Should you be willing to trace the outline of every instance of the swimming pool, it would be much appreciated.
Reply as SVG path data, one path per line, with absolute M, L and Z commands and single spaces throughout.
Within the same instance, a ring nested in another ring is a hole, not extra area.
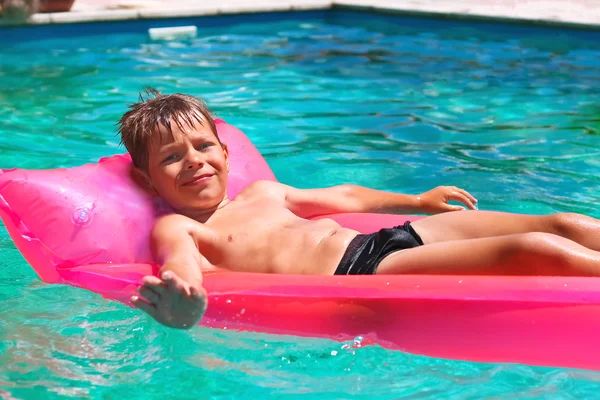
M 74 166 L 124 151 L 117 146 L 114 123 L 145 84 L 170 92 L 179 91 L 204 96 L 217 114 L 245 131 L 258 147 L 282 182 L 304 187 L 353 182 L 377 188 L 414 193 L 445 183 L 465 187 L 479 199 L 481 208 L 525 212 L 577 211 L 600 218 L 597 208 L 600 141 L 600 37 L 598 33 L 408 18 L 333 11 L 235 17 L 11 29 L 0 43 L 2 57 L 0 69 L 0 167 L 47 168 Z M 42 285 L 19 255 L 2 226 L 0 236 L 0 394 L 20 398 L 54 398 L 77 397 L 107 398 L 188 397 L 213 398 L 290 397 L 302 395 L 318 398 L 444 398 L 592 398 L 598 392 L 600 373 L 509 365 L 476 364 L 419 357 L 356 344 L 199 329 L 185 333 L 160 327 L 135 311 L 74 288 Z M 198 39 L 172 42 L 149 42 L 145 29 L 162 24 L 194 24 L 199 26 Z M 68 40 L 69 32 L 83 36 L 79 41 Z

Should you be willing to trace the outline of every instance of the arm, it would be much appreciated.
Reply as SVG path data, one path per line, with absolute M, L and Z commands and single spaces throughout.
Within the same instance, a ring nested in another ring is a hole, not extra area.
M 211 237 L 207 229 L 203 229 L 202 225 L 184 216 L 175 214 L 163 217 L 157 221 L 152 231 L 151 238 L 152 249 L 156 260 L 161 264 L 160 275 L 168 271 L 172 272 L 190 285 L 198 288 L 202 286 L 202 276 L 201 269 L 202 265 L 205 261 L 198 248 L 197 242 L 205 242 Z
M 285 185 L 285 193 L 286 205 L 291 211 L 300 216 L 306 218 L 335 213 L 389 213 L 402 214 L 423 213 L 432 214 L 449 211 L 464 210 L 463 206 L 455 206 L 447 203 L 451 200 L 460 201 L 471 209 L 475 209 L 474 203 L 478 201 L 467 192 L 461 189 L 454 187 L 441 186 L 420 195 L 408 195 L 376 190 L 354 185 L 343 185 L 322 189 L 297 189 Z
M 202 276 L 201 267 L 205 260 L 199 251 L 197 243 L 207 246 L 206 251 L 211 252 L 210 244 L 215 242 L 214 237 L 209 229 L 186 217 L 179 215 L 169 215 L 158 220 L 153 229 L 151 239 L 154 255 L 161 264 L 159 276 L 147 276 L 143 278 L 142 285 L 138 290 L 141 297 L 134 295 L 131 299 L 133 306 L 141 309 L 159 322 L 167 326 L 178 328 L 190 328 L 199 322 L 205 312 L 208 300 L 206 292 L 202 287 Z

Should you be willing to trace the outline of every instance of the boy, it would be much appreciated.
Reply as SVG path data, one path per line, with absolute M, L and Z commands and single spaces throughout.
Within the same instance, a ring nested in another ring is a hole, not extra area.
M 122 140 L 133 159 L 136 173 L 154 193 L 162 197 L 178 213 L 158 219 L 152 233 L 153 252 L 162 266 L 160 277 L 146 276 L 137 296 L 132 297 L 132 303 L 163 324 L 173 327 L 190 328 L 200 320 L 206 307 L 206 293 L 202 287 L 202 271 L 223 268 L 235 271 L 294 274 L 466 274 L 553 275 L 600 276 L 600 221 L 577 214 L 559 214 L 540 216 L 478 211 L 440 214 L 368 235 L 344 228 L 329 219 L 311 221 L 306 218 L 335 213 L 440 213 L 463 208 L 447 204 L 449 200 L 458 200 L 473 210 L 476 200 L 466 191 L 453 187 L 439 187 L 418 196 L 388 193 L 351 185 L 319 189 L 301 190 L 278 183 L 261 181 L 251 184 L 233 200 L 227 198 L 228 153 L 226 145 L 220 142 L 210 114 L 202 100 L 182 94 L 163 95 L 151 89 L 153 96 L 131 106 L 119 122 Z

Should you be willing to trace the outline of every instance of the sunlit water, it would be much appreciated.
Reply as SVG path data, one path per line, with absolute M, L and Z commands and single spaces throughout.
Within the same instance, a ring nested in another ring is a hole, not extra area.
M 575 211 L 598 217 L 600 157 L 600 37 L 597 33 L 387 17 L 365 14 L 320 12 L 250 17 L 48 28 L 31 31 L 0 31 L 0 167 L 39 168 L 67 167 L 95 161 L 101 156 L 123 152 L 115 135 L 115 122 L 146 84 L 169 93 L 177 91 L 204 96 L 215 113 L 245 131 L 261 151 L 281 181 L 301 188 L 351 182 L 404 193 L 419 193 L 440 184 L 465 187 L 480 200 L 480 208 L 532 213 Z M 393 352 L 374 346 L 353 348 L 346 343 L 201 329 L 183 332 L 163 328 L 136 311 L 75 288 L 42 284 L 15 248 L 4 227 L 0 225 L 0 398 L 235 398 L 362 398 L 555 399 L 598 398 L 600 373 L 562 369 L 446 361 Z M 171 42 L 151 42 L 143 29 L 156 24 L 198 24 L 198 38 Z

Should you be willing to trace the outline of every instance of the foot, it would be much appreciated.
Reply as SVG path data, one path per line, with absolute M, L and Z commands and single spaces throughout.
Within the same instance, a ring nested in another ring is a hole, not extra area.
M 142 297 L 136 296 L 132 296 L 131 301 L 134 307 L 141 309 L 162 324 L 171 327 L 183 329 L 189 329 L 198 323 L 204 314 L 207 304 L 207 298 L 206 291 L 202 288 L 197 288 L 192 286 L 187 282 L 180 278 L 172 272 L 168 271 L 162 274 L 160 278 L 153 276 L 144 277 L 142 283 L 144 284 L 137 290 Z

